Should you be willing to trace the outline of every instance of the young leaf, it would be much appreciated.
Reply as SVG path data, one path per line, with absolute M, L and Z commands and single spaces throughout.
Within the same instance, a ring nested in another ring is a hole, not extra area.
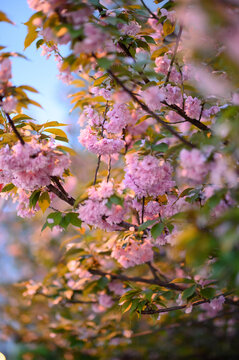
M 151 232 L 152 237 L 155 239 L 160 236 L 164 228 L 164 224 L 162 223 L 158 223 L 152 227 Z
M 196 285 L 192 285 L 192 286 L 183 291 L 182 295 L 182 299 L 185 300 L 193 295 L 196 289 Z
M 48 192 L 44 192 L 44 194 L 43 192 L 39 198 L 38 203 L 38 204 L 42 211 L 44 213 L 50 205 L 50 198 Z

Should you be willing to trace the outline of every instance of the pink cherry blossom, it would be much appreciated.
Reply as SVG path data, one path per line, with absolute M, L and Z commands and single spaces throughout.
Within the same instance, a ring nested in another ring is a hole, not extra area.
M 172 179 L 172 169 L 169 163 L 165 162 L 164 160 L 160 160 L 150 155 L 145 156 L 141 161 L 136 153 L 132 155 L 126 155 L 126 172 L 125 176 L 124 181 L 125 186 L 133 190 L 137 196 L 137 197 L 141 198 L 144 196 L 153 196 L 155 197 L 168 191 L 173 187 L 175 183 Z
M 179 172 L 180 176 L 199 184 L 203 182 L 205 178 L 209 171 L 209 166 L 206 162 L 206 158 L 204 154 L 199 150 L 197 149 L 189 150 L 183 149 L 180 153 L 180 164 L 181 168 Z
M 130 239 L 127 244 L 123 246 L 119 244 L 115 244 L 111 256 L 117 260 L 124 268 L 128 268 L 133 266 L 142 264 L 146 262 L 154 260 L 153 259 L 153 253 L 152 246 L 151 242 L 147 239 L 145 239 L 142 243 L 133 239 Z

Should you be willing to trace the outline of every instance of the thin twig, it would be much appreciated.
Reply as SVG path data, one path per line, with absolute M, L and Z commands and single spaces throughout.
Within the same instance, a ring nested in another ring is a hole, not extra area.
M 162 286 L 169 289 L 179 291 L 183 291 L 186 289 L 185 288 L 175 284 L 162 281 L 158 279 L 149 279 L 138 277 L 129 277 L 125 275 L 119 274 L 115 274 L 104 272 L 100 270 L 94 269 L 90 269 L 88 270 L 92 275 L 109 276 L 112 280 L 116 279 L 129 282 L 137 282 L 149 284 Z
M 95 185 L 97 180 L 97 177 L 101 161 L 101 155 L 98 156 L 97 166 L 95 172 L 94 180 L 93 185 Z
M 25 143 L 25 142 L 23 138 L 19 132 L 18 131 L 13 121 L 10 116 L 6 111 L 5 114 L 12 129 L 15 134 L 23 146 Z
M 142 103 L 132 91 L 127 88 L 124 84 L 112 71 L 113 70 L 108 69 L 107 71 L 110 76 L 119 84 L 126 93 L 128 93 L 133 100 L 140 105 L 141 108 L 154 118 L 163 126 L 173 135 L 186 145 L 192 148 L 195 148 L 195 146 L 183 137 L 176 132 L 178 131 L 175 130 L 166 122 L 159 116 L 151 110 L 150 110 L 146 104 Z
M 154 19 L 159 20 L 160 20 L 159 17 L 154 14 L 149 7 L 145 4 L 144 0 L 140 0 L 142 4 L 149 13 L 151 14 Z
M 186 120 L 186 121 L 191 123 L 191 124 L 195 126 L 201 130 L 211 132 L 211 129 L 209 128 L 204 124 L 199 121 L 199 120 L 191 118 L 185 113 L 185 111 L 178 106 L 174 104 L 170 104 L 170 106 L 166 101 L 162 101 L 162 103 L 168 107 L 173 110 Z
M 109 182 L 111 171 L 111 156 L 109 155 L 108 169 L 107 182 Z
M 180 40 L 183 28 L 181 27 L 183 26 L 180 26 L 176 41 L 174 50 L 172 58 L 170 64 L 169 68 L 165 81 L 164 86 L 166 86 L 169 80 L 173 66 L 176 56 Z
M 145 205 L 145 198 L 143 195 L 142 202 L 142 208 L 141 221 L 142 225 L 144 221 L 144 217 Z

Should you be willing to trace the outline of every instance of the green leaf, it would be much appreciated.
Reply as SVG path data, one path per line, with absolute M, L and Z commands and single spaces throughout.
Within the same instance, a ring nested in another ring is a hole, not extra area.
M 38 204 L 42 211 L 44 213 L 50 205 L 50 198 L 48 192 L 44 192 L 44 194 L 43 192 L 39 198 L 38 203 Z
M 182 299 L 185 300 L 192 296 L 195 292 L 197 286 L 196 285 L 192 285 L 192 286 L 183 291 L 182 295 Z
M 38 49 L 40 46 L 44 44 L 44 40 L 43 39 L 39 39 L 36 43 L 36 48 Z
M 106 205 L 110 210 L 112 206 L 112 204 L 123 206 L 124 202 L 124 200 L 118 196 L 114 194 L 115 195 L 113 195 L 109 198 L 107 203 L 106 204 Z
M 214 298 L 216 290 L 213 288 L 210 287 L 202 289 L 201 290 L 200 292 L 203 297 L 207 299 L 211 299 Z
M 186 190 L 185 188 L 179 196 L 179 198 L 181 198 L 189 194 L 192 189 L 193 191 L 193 188 L 186 188 Z
M 140 225 L 138 228 L 139 231 L 143 231 L 144 230 L 155 223 L 157 220 L 158 219 L 153 219 L 155 220 L 149 220 Z
M 29 199 L 29 207 L 34 209 L 37 203 L 37 202 L 39 199 L 41 192 L 41 190 L 35 190 L 31 195 Z
M 71 213 L 67 213 L 64 218 L 68 220 L 66 221 L 73 225 L 77 227 L 81 227 L 82 221 L 79 219 L 78 214 L 79 213 L 69 212 Z M 61 226 L 61 223 L 60 224 Z
M 2 188 L 1 192 L 8 192 L 15 188 L 15 186 L 11 183 L 6 185 Z
M 164 143 L 159 143 L 161 144 L 152 145 L 152 150 L 156 152 L 166 152 L 168 149 L 168 144 Z
M 152 227 L 151 232 L 152 237 L 155 239 L 160 236 L 164 228 L 164 224 L 161 222 L 159 223 L 158 223 Z
M 152 44 L 156 44 L 155 40 L 151 37 L 147 35 L 142 36 L 144 37 L 144 38 L 147 42 L 148 43 Z
M 109 58 L 105 58 L 103 57 L 99 59 L 97 59 L 97 61 L 99 66 L 104 69 L 107 70 L 110 68 L 113 63 L 113 61 L 108 59 Z
M 177 278 L 173 280 L 169 283 L 194 283 L 194 280 L 186 278 Z

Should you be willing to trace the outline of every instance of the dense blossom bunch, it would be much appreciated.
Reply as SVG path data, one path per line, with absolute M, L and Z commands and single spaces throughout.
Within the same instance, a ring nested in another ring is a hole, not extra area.
M 1 176 L 1 182 L 5 184 L 12 183 L 16 186 L 25 190 L 33 190 L 40 187 L 49 185 L 51 182 L 51 176 L 57 176 L 62 177 L 64 170 L 68 168 L 70 164 L 70 160 L 68 156 L 56 150 L 54 144 L 50 142 L 46 143 L 38 143 L 34 138 L 30 143 L 26 143 L 23 145 L 19 142 L 11 148 L 6 146 L 0 150 L 0 168 L 2 169 Z
M 153 254 L 152 245 L 149 239 L 144 239 L 143 242 L 136 240 L 132 238 L 133 239 L 128 239 L 127 243 L 124 246 L 116 244 L 113 249 L 112 254 L 111 256 L 117 260 L 124 268 L 127 268 L 142 264 L 153 260 Z
M 196 183 L 202 183 L 206 175 L 208 174 L 209 170 L 209 166 L 206 161 L 207 159 L 205 155 L 200 151 L 198 149 L 194 149 L 190 151 L 188 150 L 183 149 L 180 154 L 180 158 L 181 166 L 180 174 L 181 176 L 193 181 Z
M 125 187 L 127 187 L 133 190 L 138 198 L 150 196 L 156 197 L 165 193 L 166 192 L 171 190 L 175 183 L 172 178 L 172 169 L 169 163 L 165 162 L 163 159 L 159 159 L 151 155 L 148 155 L 140 159 L 137 154 L 131 154 L 126 156 L 126 172 L 124 180 Z
M 82 130 L 80 135 L 78 138 L 79 142 L 90 151 L 98 155 L 109 155 L 120 152 L 120 151 L 124 146 L 125 145 L 124 141 L 120 139 L 108 138 L 102 138 L 102 136 L 97 136 L 96 132 L 92 130 L 90 126 L 89 126 Z
M 125 209 L 121 205 L 113 204 L 109 206 L 108 202 L 110 198 L 114 193 L 114 187 L 113 182 L 108 182 L 104 181 L 97 187 L 93 187 L 88 190 L 89 198 L 80 206 L 78 210 L 80 219 L 89 225 L 103 229 L 108 231 L 113 230 L 118 228 L 118 224 L 120 224 L 125 214 Z

